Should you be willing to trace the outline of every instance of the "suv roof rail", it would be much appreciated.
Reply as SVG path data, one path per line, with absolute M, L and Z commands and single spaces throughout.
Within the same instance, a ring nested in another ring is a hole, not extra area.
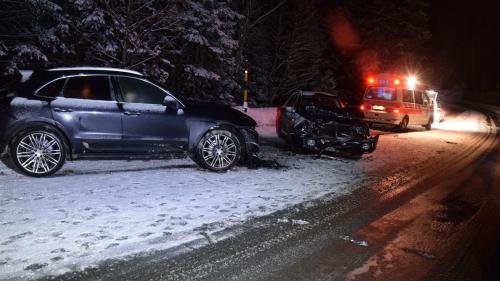
M 137 75 L 144 76 L 142 73 L 132 70 L 115 68 L 103 67 L 61 67 L 59 68 L 54 68 L 47 70 L 50 71 L 102 71 L 119 72 L 133 74 Z

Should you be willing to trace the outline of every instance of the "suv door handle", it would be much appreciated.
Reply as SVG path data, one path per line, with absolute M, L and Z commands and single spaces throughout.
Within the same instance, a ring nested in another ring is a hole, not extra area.
M 138 116 L 142 114 L 138 112 L 129 112 L 128 111 L 124 112 L 125 115 L 132 116 Z
M 72 110 L 70 109 L 56 108 L 52 109 L 56 112 L 72 112 Z

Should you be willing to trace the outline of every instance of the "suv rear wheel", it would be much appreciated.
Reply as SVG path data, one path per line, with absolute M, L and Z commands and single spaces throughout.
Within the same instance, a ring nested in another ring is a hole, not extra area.
M 57 172 L 64 164 L 66 157 L 66 152 L 63 139 L 56 131 L 46 127 L 38 127 L 25 130 L 18 134 L 10 146 L 10 160 L 15 165 L 8 165 L 13 167 L 16 171 L 29 176 L 38 177 L 42 177 L 51 175 Z
M 231 132 L 226 130 L 213 130 L 205 134 L 198 144 L 196 150 L 195 162 L 204 168 L 214 171 L 225 171 L 230 169 L 237 164 L 242 156 L 241 148 L 241 144 L 237 136 Z

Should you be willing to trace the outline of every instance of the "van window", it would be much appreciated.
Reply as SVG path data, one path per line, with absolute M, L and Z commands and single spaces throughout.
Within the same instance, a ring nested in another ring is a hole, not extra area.
M 409 103 L 413 103 L 414 102 L 413 97 L 413 91 L 409 90 L 403 90 L 403 102 Z
M 430 99 L 427 95 L 426 93 L 422 93 L 423 101 L 424 104 L 430 105 Z
M 397 98 L 396 90 L 394 88 L 376 87 L 369 87 L 365 95 L 365 99 L 372 100 L 378 100 L 395 101 Z
M 82 77 L 75 77 L 69 78 L 64 93 L 65 98 L 85 99 L 92 100 L 103 100 L 107 101 L 111 100 L 110 87 L 109 80 L 107 76 L 84 76 Z
M 418 104 L 423 104 L 423 100 L 422 95 L 423 93 L 419 91 L 415 91 L 415 103 Z

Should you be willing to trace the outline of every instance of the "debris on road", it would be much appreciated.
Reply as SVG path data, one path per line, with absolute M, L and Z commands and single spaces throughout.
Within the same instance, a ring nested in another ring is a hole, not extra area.
M 415 254 L 428 259 L 435 259 L 435 256 L 433 254 L 426 252 L 420 251 L 415 249 L 409 248 L 403 247 L 405 248 L 401 248 L 401 250 L 407 253 L 410 253 Z
M 259 169 L 261 168 L 274 169 L 276 170 L 288 168 L 289 167 L 281 164 L 276 160 L 275 159 L 271 160 L 267 160 L 259 158 L 255 158 L 246 165 L 250 169 Z
M 306 225 L 311 224 L 307 221 L 303 220 L 287 219 L 285 218 L 283 219 L 278 219 L 277 222 L 280 223 L 291 223 L 293 225 Z
M 362 240 L 358 240 L 351 238 L 353 237 L 347 236 L 340 236 L 339 238 L 346 241 L 350 242 L 356 245 L 364 247 L 368 247 L 369 245 L 367 241 Z
M 292 224 L 295 225 L 308 225 L 309 223 L 309 222 L 302 220 L 291 220 Z

